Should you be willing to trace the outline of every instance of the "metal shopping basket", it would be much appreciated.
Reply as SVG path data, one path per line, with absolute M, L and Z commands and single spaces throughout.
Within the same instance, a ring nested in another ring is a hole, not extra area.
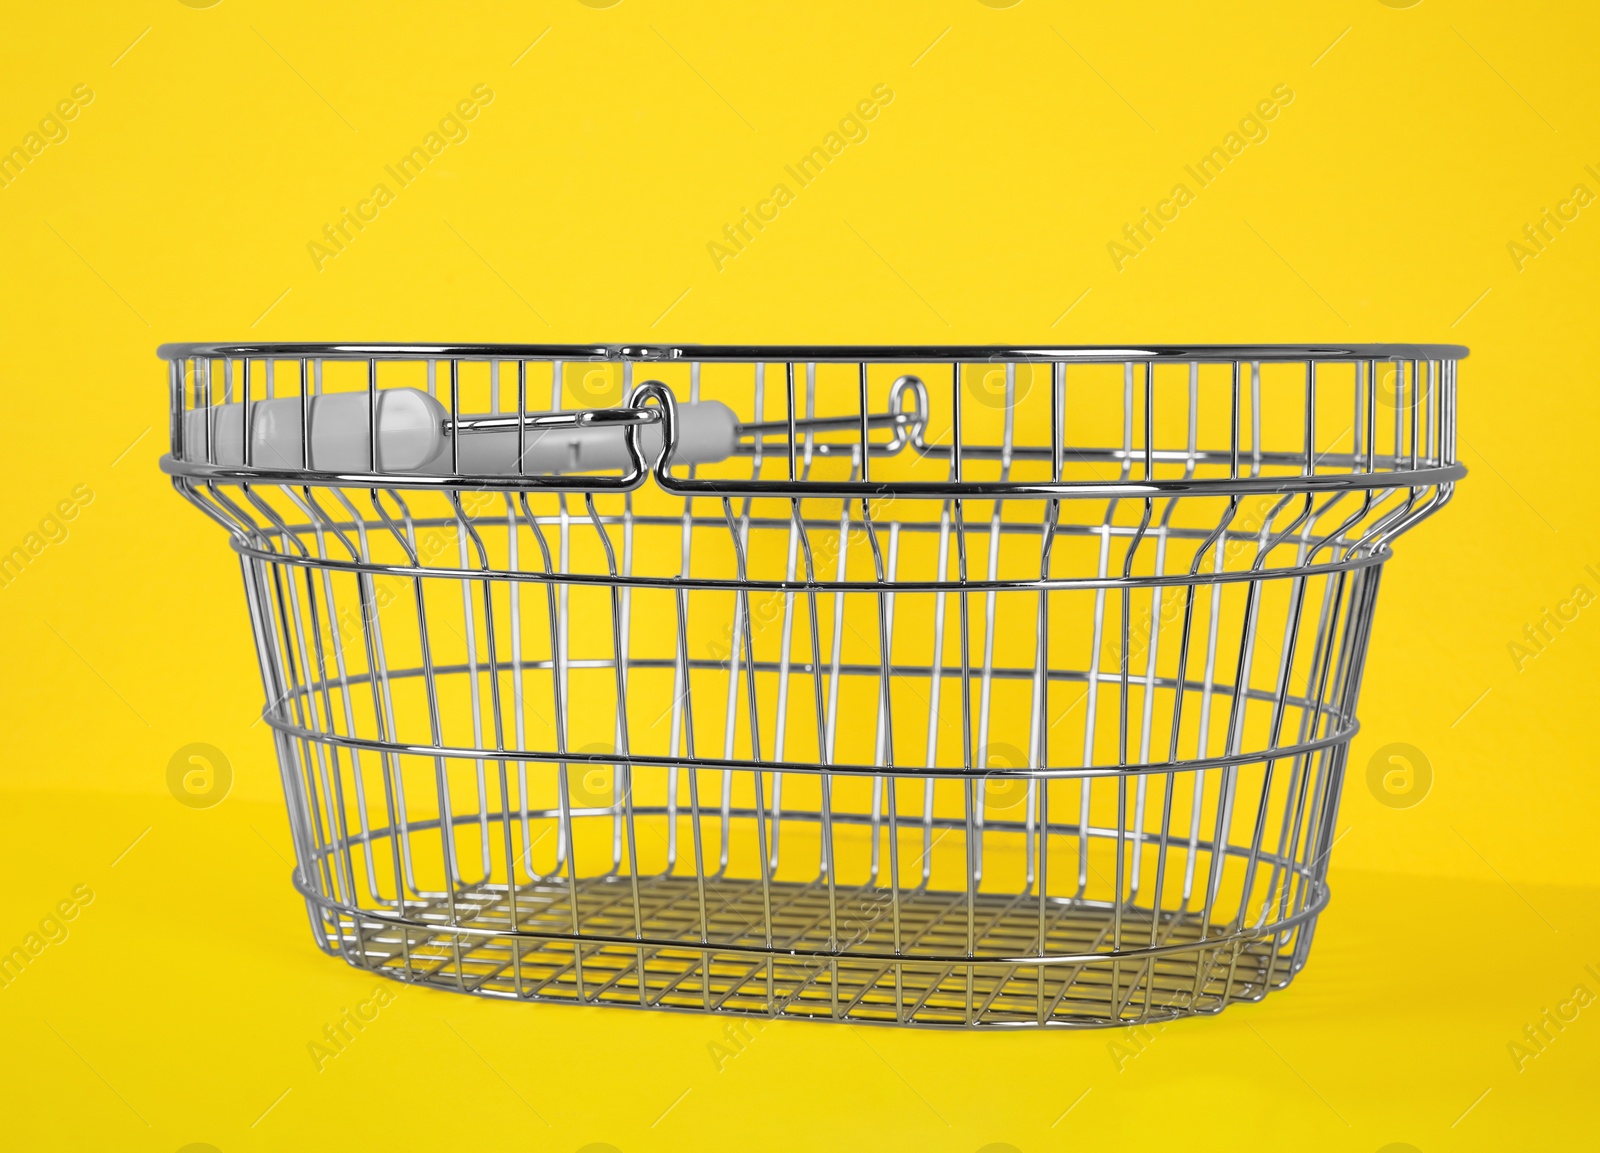
M 296 851 L 295 879 L 321 947 L 356 966 L 417 984 L 507 998 L 916 1025 L 1108 1026 L 1212 1012 L 1285 986 L 1305 964 L 1319 913 L 1380 572 L 1394 538 L 1444 504 L 1462 475 L 1453 440 L 1457 345 L 1080 348 L 182 344 L 159 350 L 170 363 L 172 453 L 161 461 L 180 492 L 227 529 L 238 552 Z

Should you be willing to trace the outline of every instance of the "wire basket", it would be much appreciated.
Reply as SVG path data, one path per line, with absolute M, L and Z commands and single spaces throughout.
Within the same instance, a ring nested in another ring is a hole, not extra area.
M 180 492 L 228 530 L 239 557 L 296 852 L 295 878 L 319 945 L 357 967 L 418 984 L 507 998 L 940 1027 L 1118 1025 L 1213 1012 L 1285 986 L 1305 964 L 1319 912 L 1379 577 L 1394 538 L 1444 504 L 1462 475 L 1453 444 L 1457 345 L 1081 348 L 698 347 L 169 344 L 173 452 L 161 461 Z

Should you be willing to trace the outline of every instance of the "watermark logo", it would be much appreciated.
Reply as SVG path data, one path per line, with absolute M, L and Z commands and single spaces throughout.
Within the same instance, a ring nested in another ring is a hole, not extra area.
M 1036 385 L 1048 385 L 1051 369 L 1048 364 L 1038 364 L 1028 361 L 1013 361 L 1002 363 L 994 363 L 968 369 L 965 373 L 967 392 L 975 400 L 986 407 L 998 409 L 1013 407 L 1023 402 Z
M 984 779 L 985 809 L 1004 810 L 1014 808 L 1025 800 L 1028 794 L 1029 780 L 1004 774 L 1028 768 L 1027 757 L 1015 746 L 1004 743 L 992 743 L 981 750 L 979 763 L 986 772 Z
M 1411 744 L 1398 742 L 1388 744 L 1375 751 L 1369 762 L 1367 776 L 1369 790 L 1380 803 L 1392 809 L 1409 809 L 1422 802 L 1431 790 L 1434 776 L 1430 761 L 1420 749 Z
M 622 398 L 623 384 L 623 366 L 620 362 L 604 361 L 569 365 L 564 375 L 565 388 L 570 403 L 580 408 L 610 407 L 618 404 Z
M 1420 409 L 1425 409 L 1430 399 L 1432 386 L 1429 378 L 1423 374 L 1409 379 L 1398 363 L 1388 363 L 1380 366 L 1375 378 L 1374 387 L 1378 403 L 1388 409 L 1410 409 L 1414 404 Z
M 609 807 L 620 802 L 622 798 L 619 793 L 618 768 L 615 764 L 591 762 L 575 762 L 567 765 L 569 799 L 572 809 Z M 575 751 L 580 754 L 615 754 L 615 748 L 611 743 L 598 742 L 588 744 Z
M 231 791 L 233 773 L 229 759 L 219 748 L 206 743 L 192 743 L 177 750 L 168 763 L 167 778 L 168 789 L 181 804 L 194 809 L 209 809 L 221 803 Z

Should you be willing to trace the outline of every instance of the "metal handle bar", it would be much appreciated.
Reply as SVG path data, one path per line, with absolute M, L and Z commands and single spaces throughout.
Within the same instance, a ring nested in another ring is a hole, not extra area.
M 549 429 L 640 425 L 661 423 L 662 417 L 658 410 L 645 408 L 609 408 L 564 412 L 460 417 L 455 419 L 445 418 L 442 427 L 444 435 L 449 436 L 454 432 L 475 432 L 524 428 Z

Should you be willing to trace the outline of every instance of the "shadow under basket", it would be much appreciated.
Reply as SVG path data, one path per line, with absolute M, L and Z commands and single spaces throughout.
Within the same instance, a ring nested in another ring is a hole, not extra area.
M 714 347 L 169 344 L 173 447 L 161 464 L 181 493 L 227 529 L 239 558 L 296 853 L 294 876 L 319 946 L 358 967 L 416 984 L 509 999 L 935 1027 L 1124 1025 L 1208 1013 L 1286 986 L 1306 963 L 1320 911 L 1379 578 L 1393 539 L 1445 504 L 1463 473 L 1454 452 L 1456 345 L 1055 348 L 718 348 Z

